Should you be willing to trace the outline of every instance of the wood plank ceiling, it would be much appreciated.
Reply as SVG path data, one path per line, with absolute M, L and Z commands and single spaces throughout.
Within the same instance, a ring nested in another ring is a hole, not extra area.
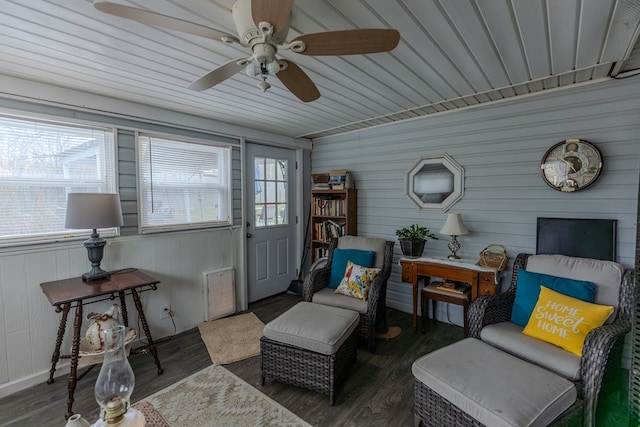
M 248 56 L 245 48 L 171 30 L 152 27 L 98 12 L 89 0 L 0 0 L 0 74 L 156 106 L 288 136 L 313 138 L 565 86 L 599 80 L 626 70 L 624 61 L 630 57 L 640 29 L 640 0 L 295 0 L 288 40 L 302 34 L 353 28 L 395 28 L 402 34 L 399 46 L 391 52 L 366 55 L 309 57 L 284 50 L 279 56 L 297 63 L 317 85 L 322 96 L 316 101 L 304 104 L 286 90 L 275 77 L 268 80 L 273 87 L 264 94 L 256 86 L 259 80 L 242 72 L 212 88 L 198 93 L 185 87 L 202 75 L 231 60 Z M 114 0 L 121 3 L 150 10 L 236 34 L 231 14 L 232 0 Z M 16 88 L 0 87 L 0 95 L 16 95 Z

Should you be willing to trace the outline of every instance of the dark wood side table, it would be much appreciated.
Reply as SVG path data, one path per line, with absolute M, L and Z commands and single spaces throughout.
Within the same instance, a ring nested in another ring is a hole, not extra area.
M 471 294 L 470 298 L 472 302 L 479 295 L 491 295 L 495 294 L 497 281 L 496 272 L 467 262 L 423 257 L 425 258 L 401 258 L 400 263 L 402 267 L 402 281 L 413 284 L 413 327 L 414 333 L 417 329 L 417 321 L 418 287 L 420 279 L 425 278 L 427 285 L 432 277 L 468 283 L 471 285 Z
M 81 329 L 83 318 L 83 305 L 119 297 L 124 326 L 128 326 L 128 319 L 125 296 L 129 293 L 132 297 L 148 342 L 149 351 L 153 355 L 159 376 L 163 373 L 154 343 L 147 323 L 139 296 L 140 292 L 157 289 L 158 280 L 136 269 L 127 269 L 113 274 L 108 278 L 88 282 L 84 282 L 81 277 L 73 278 L 41 283 L 40 286 L 57 313 L 62 313 L 58 330 L 55 348 L 52 357 L 52 362 L 48 384 L 53 383 L 56 364 L 60 358 L 71 358 L 71 363 L 68 384 L 68 396 L 66 418 L 68 419 L 73 413 L 72 409 L 76 384 L 93 366 L 79 375 L 77 371 Z M 60 351 L 69 312 L 72 307 L 75 307 L 73 330 L 72 350 L 70 355 L 61 355 Z
M 434 324 L 436 321 L 436 316 L 437 302 L 439 301 L 459 305 L 463 307 L 463 324 L 464 338 L 468 337 L 468 310 L 471 290 L 469 286 L 463 293 L 457 293 L 450 291 L 438 289 L 438 286 L 443 282 L 433 282 L 423 288 L 421 292 L 421 306 L 422 328 L 422 333 L 426 333 L 426 321 L 428 316 L 427 305 L 427 300 L 431 298 L 432 304 L 432 317 Z

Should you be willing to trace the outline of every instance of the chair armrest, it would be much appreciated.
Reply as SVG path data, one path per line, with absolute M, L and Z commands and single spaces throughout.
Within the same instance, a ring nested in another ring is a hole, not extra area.
M 311 271 L 306 277 L 303 283 L 303 300 L 306 301 L 311 302 L 314 293 L 328 286 L 330 275 L 330 267 L 324 267 L 320 268 L 317 268 Z
M 376 310 L 382 295 L 381 296 L 383 286 L 387 280 L 387 278 L 379 275 L 372 281 L 368 294 L 367 299 L 367 313 L 375 319 Z
M 470 305 L 468 313 L 468 319 L 469 337 L 480 338 L 480 332 L 483 327 L 487 325 L 507 321 L 511 319 L 511 314 L 516 292 L 510 290 L 498 295 L 486 295 L 477 297 Z
M 581 360 L 581 381 L 583 397 L 585 408 L 585 426 L 594 425 L 597 402 L 609 356 L 615 353 L 621 356 L 622 348 L 624 341 L 625 334 L 631 330 L 631 321 L 627 316 L 617 318 L 615 322 L 601 326 L 590 331 L 585 340 L 583 348 L 583 352 Z M 619 347 L 619 351 L 612 352 L 614 346 Z

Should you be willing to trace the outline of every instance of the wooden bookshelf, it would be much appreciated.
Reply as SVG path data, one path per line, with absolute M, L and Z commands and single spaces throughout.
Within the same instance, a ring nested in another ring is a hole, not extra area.
M 357 189 L 333 190 L 312 190 L 311 207 L 311 240 L 312 262 L 325 255 L 332 236 L 353 235 L 357 235 Z

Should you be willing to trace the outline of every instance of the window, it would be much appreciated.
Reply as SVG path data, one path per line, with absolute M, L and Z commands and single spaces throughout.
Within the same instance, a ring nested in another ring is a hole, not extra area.
M 0 198 L 3 210 L 3 219 L 0 223 L 0 246 L 35 242 L 52 241 L 69 235 L 70 231 L 64 228 L 67 194 L 71 192 L 115 192 L 115 145 L 113 129 L 78 125 L 0 115 Z M 115 229 L 100 231 L 108 235 L 115 235 Z
M 445 154 L 441 157 L 425 157 L 419 160 L 406 174 L 406 196 L 417 205 L 420 210 L 439 210 L 446 211 L 455 203 L 462 198 L 464 190 L 464 169 L 448 155 Z
M 138 134 L 139 204 L 140 228 L 142 233 L 172 230 L 199 228 L 231 224 L 230 155 L 230 148 L 226 146 L 168 138 L 147 134 Z
M 288 161 L 284 159 L 265 158 L 261 157 L 255 157 L 254 161 L 255 177 L 254 181 L 255 189 L 255 214 L 254 223 L 256 228 L 277 225 L 288 224 L 287 213 L 288 209 L 287 190 L 288 186 L 287 173 Z

